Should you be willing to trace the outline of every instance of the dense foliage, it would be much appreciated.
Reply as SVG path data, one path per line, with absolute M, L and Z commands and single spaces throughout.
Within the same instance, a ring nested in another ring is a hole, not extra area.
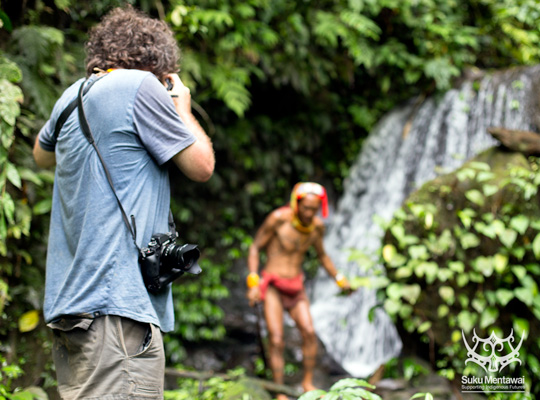
M 173 170 L 174 210 L 183 239 L 200 244 L 205 250 L 202 278 L 175 287 L 178 315 L 178 332 L 167 339 L 168 354 L 176 361 L 181 358 L 181 343 L 187 340 L 218 339 L 224 335 L 219 299 L 228 294 L 224 281 L 231 263 L 244 257 L 252 233 L 267 212 L 284 203 L 292 184 L 299 180 L 316 180 L 326 185 L 334 201 L 340 193 L 343 180 L 368 131 L 386 110 L 411 97 L 447 88 L 469 67 L 491 68 L 538 62 L 540 56 L 539 9 L 535 0 L 350 0 L 303 2 L 280 0 L 129 0 L 133 4 L 170 22 L 183 49 L 182 78 L 192 90 L 202 122 L 213 139 L 218 162 L 215 177 L 206 185 L 190 183 Z M 44 260 L 53 172 L 35 169 L 30 152 L 35 137 L 61 91 L 84 73 L 82 45 L 88 28 L 121 0 L 78 2 L 71 0 L 36 0 L 32 2 L 0 1 L 0 324 L 1 352 L 6 354 L 5 365 L 22 364 L 27 381 L 50 387 L 49 341 L 39 314 L 43 299 Z
M 461 375 L 483 376 L 484 372 L 474 363 L 463 364 L 468 355 L 462 338 L 466 334 L 472 344 L 473 331 L 481 338 L 488 338 L 493 331 L 501 340 L 513 334 L 513 347 L 517 346 L 523 336 L 524 344 L 519 351 L 520 363 L 512 363 L 503 370 L 507 376 L 525 377 L 528 392 L 540 394 L 539 378 L 540 374 L 540 298 L 539 294 L 540 272 L 540 212 L 539 201 L 540 171 L 538 158 L 527 159 L 520 154 L 500 152 L 492 149 L 466 164 L 455 173 L 440 177 L 426 184 L 409 198 L 403 208 L 396 212 L 388 227 L 386 242 L 381 254 L 391 282 L 384 288 L 386 311 L 397 319 L 408 332 L 423 335 L 429 344 L 433 363 L 447 379 L 458 381 Z M 497 348 L 502 355 L 510 349 Z

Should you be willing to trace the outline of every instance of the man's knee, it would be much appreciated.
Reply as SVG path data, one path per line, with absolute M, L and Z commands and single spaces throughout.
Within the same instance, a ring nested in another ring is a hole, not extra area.
M 305 343 L 309 343 L 316 342 L 317 336 L 316 338 L 316 333 L 313 326 L 309 326 L 311 327 L 305 327 L 300 330 L 301 331 L 301 335 Z
M 284 344 L 283 335 L 271 334 L 269 336 L 269 340 L 272 347 L 273 348 L 277 350 L 283 350 L 284 348 Z

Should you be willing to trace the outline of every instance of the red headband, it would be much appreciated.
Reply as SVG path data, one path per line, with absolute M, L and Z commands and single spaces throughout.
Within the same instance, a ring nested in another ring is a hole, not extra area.
M 321 185 L 317 183 L 309 182 L 298 182 L 294 187 L 291 194 L 291 198 L 290 205 L 293 210 L 297 215 L 298 209 L 298 200 L 303 199 L 306 195 L 311 194 L 315 194 L 321 201 L 322 211 L 322 215 L 325 219 L 328 215 L 328 201 L 327 194 L 325 188 Z

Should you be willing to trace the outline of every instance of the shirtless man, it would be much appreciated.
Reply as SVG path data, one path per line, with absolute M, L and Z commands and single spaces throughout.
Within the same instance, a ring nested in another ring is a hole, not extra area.
M 316 214 L 322 206 L 323 217 L 327 216 L 328 211 L 326 191 L 320 184 L 308 182 L 296 184 L 291 195 L 291 204 L 272 211 L 257 232 L 253 243 L 250 247 L 248 258 L 247 297 L 251 306 L 260 301 L 264 301 L 264 312 L 269 334 L 269 361 L 274 381 L 283 384 L 284 357 L 283 316 L 284 310 L 288 311 L 300 331 L 303 341 L 302 347 L 304 374 L 302 385 L 305 391 L 315 390 L 313 383 L 313 371 L 316 361 L 317 339 L 309 309 L 309 301 L 304 290 L 302 264 L 305 254 L 310 247 L 314 246 L 321 264 L 342 290 L 350 291 L 350 285 L 346 278 L 338 272 L 323 247 L 324 223 Z M 259 256 L 262 249 L 266 249 L 267 263 L 259 278 Z M 286 395 L 278 395 L 276 400 L 287 400 Z

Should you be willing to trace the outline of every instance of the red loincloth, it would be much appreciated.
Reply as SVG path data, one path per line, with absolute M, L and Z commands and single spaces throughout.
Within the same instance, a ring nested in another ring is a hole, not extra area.
M 277 275 L 262 271 L 262 277 L 259 284 L 261 295 L 261 299 L 264 300 L 269 285 L 272 285 L 278 292 L 280 296 L 280 299 L 284 309 L 288 310 L 294 307 L 300 300 L 307 300 L 304 288 L 304 275 L 300 274 L 292 278 L 282 278 Z

